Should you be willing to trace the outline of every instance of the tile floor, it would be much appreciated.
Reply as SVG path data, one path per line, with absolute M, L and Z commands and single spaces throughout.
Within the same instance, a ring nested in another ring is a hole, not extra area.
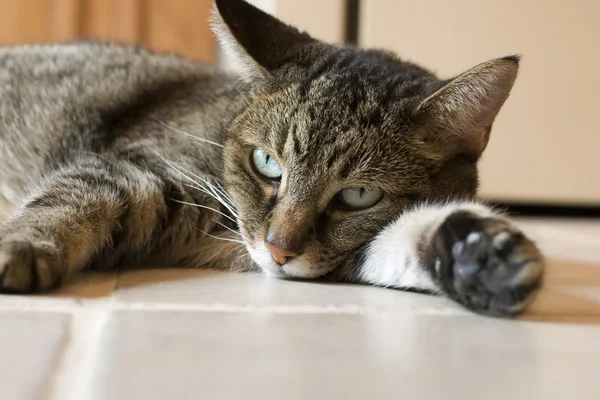
M 528 315 L 518 321 L 497 320 L 471 315 L 443 298 L 369 287 L 281 281 L 257 275 L 195 270 L 156 270 L 115 273 L 86 273 L 73 277 L 60 292 L 43 296 L 0 296 L 0 400 L 241 399 L 559 399 L 600 399 L 600 221 L 520 220 L 522 227 L 540 243 L 550 260 L 545 286 Z

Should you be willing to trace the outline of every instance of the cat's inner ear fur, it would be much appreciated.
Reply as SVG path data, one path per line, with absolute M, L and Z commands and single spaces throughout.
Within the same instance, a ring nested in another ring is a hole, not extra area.
M 519 59 L 515 56 L 485 62 L 451 80 L 445 85 L 420 103 L 415 111 L 415 120 L 420 128 L 419 141 L 430 154 L 447 159 L 460 155 L 464 155 L 477 160 L 488 143 L 492 125 L 501 108 L 508 97 L 517 76 Z
M 237 65 L 241 70 L 242 78 L 249 80 L 266 77 L 279 68 L 289 63 L 302 64 L 307 61 L 301 59 L 323 44 L 304 33 L 284 23 L 243 0 L 216 0 L 212 22 L 213 30 L 223 50 Z

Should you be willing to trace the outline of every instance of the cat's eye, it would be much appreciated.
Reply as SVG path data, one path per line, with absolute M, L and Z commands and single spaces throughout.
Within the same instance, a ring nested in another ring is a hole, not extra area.
M 363 210 L 371 207 L 377 204 L 383 198 L 383 191 L 379 189 L 369 189 L 357 187 L 350 188 L 346 188 L 339 192 L 338 199 L 343 205 L 353 210 Z
M 282 177 L 282 172 L 280 167 L 278 163 L 270 155 L 263 151 L 259 149 L 254 149 L 252 152 L 251 159 L 254 167 L 259 174 L 266 178 L 273 180 L 278 180 Z

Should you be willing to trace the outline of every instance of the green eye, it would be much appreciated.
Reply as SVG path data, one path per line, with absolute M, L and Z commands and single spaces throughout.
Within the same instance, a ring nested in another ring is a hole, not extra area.
M 278 163 L 269 155 L 265 152 L 259 149 L 254 149 L 251 156 L 252 162 L 255 168 L 259 174 L 269 179 L 276 180 L 280 179 L 282 175 L 281 169 Z
M 379 189 L 353 188 L 346 188 L 339 192 L 338 199 L 345 205 L 355 210 L 361 210 L 369 208 L 373 206 L 379 202 L 383 196 L 383 191 Z

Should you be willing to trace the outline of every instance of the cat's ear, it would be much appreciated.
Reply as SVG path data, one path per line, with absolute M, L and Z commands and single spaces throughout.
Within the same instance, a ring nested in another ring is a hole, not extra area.
M 422 127 L 420 141 L 427 147 L 429 151 L 445 158 L 451 158 L 461 154 L 478 159 L 487 145 L 492 125 L 501 108 L 508 97 L 517 76 L 519 60 L 519 56 L 511 56 L 482 63 L 451 80 L 420 103 L 415 112 L 415 121 Z
M 224 52 L 234 60 L 241 69 L 242 77 L 248 80 L 265 77 L 288 63 L 303 64 L 307 62 L 311 52 L 322 43 L 273 17 L 243 0 L 216 0 L 213 16 L 213 29 L 219 41 Z

